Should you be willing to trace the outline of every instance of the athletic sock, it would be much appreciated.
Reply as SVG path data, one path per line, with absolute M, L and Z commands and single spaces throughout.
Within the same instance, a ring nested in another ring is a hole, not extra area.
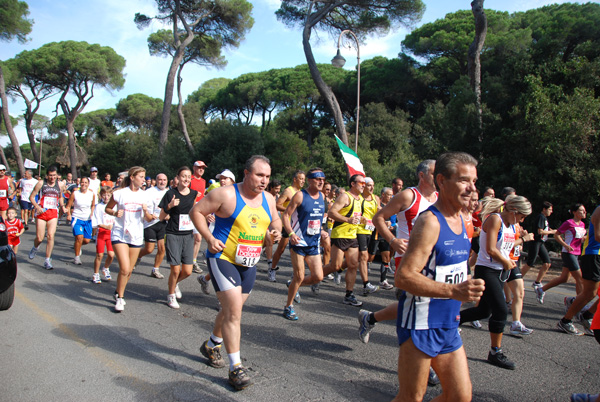
M 586 320 L 589 320 L 593 318 L 595 316 L 588 310 L 581 312 L 581 317 Z
M 237 352 L 228 354 L 230 365 L 230 371 L 233 371 L 235 367 L 236 366 L 241 365 L 240 351 Z
M 367 281 L 365 282 L 363 282 L 363 287 L 367 287 L 367 285 L 371 282 Z
M 207 344 L 208 347 L 212 348 L 217 347 L 221 345 L 223 341 L 223 338 L 218 337 L 213 334 L 212 333 Z
M 350 297 L 353 293 L 353 291 L 351 290 L 346 290 L 346 297 Z
M 563 317 L 561 320 L 562 323 L 565 324 L 571 323 L 571 320 L 569 320 Z
M 491 347 L 490 351 L 492 355 L 496 355 L 501 349 L 502 348 L 496 347 Z
M 375 313 L 371 312 L 368 317 L 368 322 L 370 325 L 374 325 L 377 321 L 375 318 L 374 314 Z

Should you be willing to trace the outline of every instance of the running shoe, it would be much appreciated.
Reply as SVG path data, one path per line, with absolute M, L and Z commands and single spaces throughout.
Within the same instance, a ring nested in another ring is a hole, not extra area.
M 561 319 L 557 324 L 557 328 L 566 333 L 572 335 L 579 336 L 583 336 L 584 334 L 585 333 L 579 331 L 573 324 L 572 322 L 564 323 Z
M 229 378 L 228 382 L 237 390 L 242 390 L 251 385 L 252 383 L 245 369 L 240 364 L 234 368 L 234 370 L 229 372 Z
M 158 279 L 163 279 L 164 277 L 164 276 L 161 272 L 160 274 L 159 268 L 153 268 L 152 273 L 151 271 L 151 276 Z
M 99 273 L 94 273 L 93 275 L 92 282 L 95 284 L 100 284 L 101 282 L 101 281 Z
M 330 273 L 331 274 L 329 274 L 323 279 L 326 280 L 334 280 L 334 275 Z
M 24 224 L 24 229 L 27 231 L 29 228 L 28 224 Z
M 276 282 L 276 272 L 279 268 L 277 267 L 275 268 L 269 268 L 268 271 L 268 278 L 267 278 L 269 282 Z
M 584 331 L 585 334 L 589 335 L 594 336 L 594 333 L 591 327 L 592 320 L 590 319 L 586 319 L 582 317 L 581 316 L 579 320 L 583 327 Z
M 216 368 L 220 368 L 225 367 L 226 364 L 221 354 L 221 345 L 216 346 L 212 348 L 208 347 L 208 340 L 202 344 L 200 350 L 201 354 L 209 360 L 208 364 L 212 367 Z
M 298 317 L 294 310 L 293 306 L 287 306 L 289 307 L 285 307 L 283 313 L 284 318 L 288 319 L 289 320 L 294 321 L 298 320 Z
M 354 294 L 350 294 L 349 296 L 345 296 L 343 300 L 343 303 L 349 305 L 357 307 L 359 307 L 363 305 L 363 302 L 357 300 Z
M 531 285 L 534 290 L 538 287 L 544 286 L 542 284 L 534 281 L 533 283 L 532 281 L 532 285 Z
M 367 296 L 372 293 L 375 293 L 380 288 L 377 286 L 375 286 L 370 283 L 367 283 L 363 288 L 363 296 Z
M 81 260 L 79 256 L 75 256 L 72 261 L 73 264 L 76 265 L 82 265 L 82 264 Z
M 477 320 L 472 322 L 471 321 L 471 326 L 476 329 L 482 329 L 482 325 L 479 320 Z
M 271 260 L 267 260 L 268 270 L 271 270 L 272 268 L 272 262 Z
M 430 367 L 429 372 L 428 381 L 428 385 L 431 386 L 435 386 L 439 384 L 440 382 L 439 378 L 435 372 L 432 367 Z
M 44 264 L 44 268 L 47 270 L 51 270 L 53 269 L 52 262 L 51 258 L 46 258 Z
M 568 310 L 569 310 L 575 299 L 575 297 L 565 297 L 564 300 L 564 308 L 566 314 Z
M 382 282 L 379 282 L 379 287 L 384 290 L 390 290 L 394 288 L 394 286 L 388 283 L 387 279 Z
M 35 258 L 38 251 L 38 248 L 34 247 L 33 246 L 29 253 L 29 259 L 33 259 Z
M 295 295 L 294 297 L 294 301 L 299 304 L 301 303 L 301 296 L 298 291 Z M 288 288 L 289 289 L 291 282 L 291 280 L 288 280 L 286 284 Z
M 573 393 L 571 396 L 570 401 L 573 402 L 592 402 L 596 401 L 599 395 L 597 394 L 574 393 Z
M 359 328 L 359 338 L 364 344 L 369 343 L 370 333 L 376 325 L 372 325 L 368 322 L 369 316 L 371 312 L 363 309 L 361 309 L 358 314 Z
M 314 293 L 312 294 L 318 295 L 320 290 L 318 282 L 317 284 L 311 285 L 311 291 Z
M 193 272 L 199 274 L 203 272 L 203 270 L 200 266 L 200 263 L 198 262 L 194 262 L 193 265 Z
M 115 305 L 115 310 L 116 312 L 120 312 L 124 311 L 124 308 L 126 304 L 123 298 L 121 298 L 117 297 Z
M 182 298 L 182 294 L 180 290 L 178 285 L 176 285 L 175 290 L 175 294 L 177 299 L 181 299 Z
M 205 278 L 205 276 L 203 275 L 198 275 L 197 277 L 197 281 L 198 281 L 201 287 L 201 289 L 203 293 L 208 295 L 210 294 L 209 283 Z
M 529 335 L 534 331 L 530 329 L 529 329 L 520 322 L 516 320 L 511 326 L 510 330 L 510 334 L 515 335 Z
M 333 275 L 334 277 L 334 282 L 336 285 L 340 285 L 341 283 L 341 275 L 340 273 L 336 271 Z
M 540 287 L 535 287 L 534 290 L 536 294 L 537 301 L 541 304 L 543 304 L 544 300 L 545 293 L 542 286 L 538 286 Z
M 102 271 L 103 275 L 105 280 L 109 281 L 111 280 L 111 276 L 110 269 L 108 268 L 103 268 Z
M 179 309 L 180 307 L 180 306 L 177 301 L 176 295 L 174 294 L 170 294 L 169 296 L 168 294 L 167 302 L 168 306 L 174 309 Z
M 387 276 L 388 275 L 394 276 L 395 275 L 395 271 L 389 264 L 386 268 L 387 272 Z
M 501 349 L 500 349 L 494 354 L 490 351 L 488 355 L 487 361 L 491 364 L 504 369 L 514 370 L 516 367 L 515 363 L 509 360 L 503 353 Z

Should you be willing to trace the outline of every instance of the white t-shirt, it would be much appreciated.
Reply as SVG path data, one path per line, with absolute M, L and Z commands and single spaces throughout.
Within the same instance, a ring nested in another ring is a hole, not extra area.
M 161 191 L 158 187 L 154 186 L 147 190 L 145 192 L 148 198 L 147 203 L 148 211 L 158 217 L 160 213 L 161 209 L 159 206 L 159 204 L 162 199 L 164 195 L 168 190 L 168 187 Z M 159 222 L 159 219 L 155 219 L 154 221 L 148 222 L 144 220 L 144 229 L 153 225 Z
M 124 212 L 121 218 L 116 217 L 111 236 L 111 241 L 126 243 L 132 245 L 139 246 L 143 245 L 144 241 L 143 231 L 144 229 L 143 221 L 144 221 L 143 205 L 147 203 L 147 196 L 145 191 L 141 190 L 133 192 L 130 187 L 117 190 L 113 193 L 113 197 L 117 204 L 113 210 L 117 211 L 121 210 Z
M 100 189 L 101 185 L 101 180 L 99 179 L 93 179 L 89 178 L 89 189 L 93 191 L 95 194 L 99 194 Z
M 75 198 L 74 199 L 72 217 L 77 219 L 84 220 L 90 220 L 92 211 L 91 210 L 92 202 L 96 201 L 95 200 L 95 194 L 88 189 L 84 194 L 79 190 L 75 191 L 71 196 Z
M 92 218 L 92 227 L 98 227 L 99 224 L 106 225 L 114 225 L 115 219 L 114 217 L 105 213 L 106 204 L 102 202 L 95 206 L 94 212 Z
M 38 181 L 36 179 L 32 178 L 30 179 L 21 179 L 20 181 L 21 193 L 21 199 L 26 201 L 29 202 L 29 199 L 32 192 L 34 188 Z

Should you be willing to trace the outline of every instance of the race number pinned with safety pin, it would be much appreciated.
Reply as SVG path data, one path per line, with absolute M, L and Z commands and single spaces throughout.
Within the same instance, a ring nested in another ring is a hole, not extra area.
M 375 227 L 371 219 L 367 219 L 365 225 L 365 230 L 370 231 L 372 231 L 371 232 L 375 230 Z
M 307 230 L 307 234 L 310 235 L 315 235 L 320 234 L 321 222 L 318 220 L 309 220 L 308 223 Z
M 3 189 L 1 190 L 0 191 L 0 197 L 2 198 L 6 198 L 7 196 L 7 190 Z
M 58 199 L 53 197 L 44 197 L 42 207 L 46 209 L 58 209 Z
M 190 217 L 189 218 L 189 214 L 180 214 L 179 217 L 179 231 L 186 231 L 193 230 L 194 228 L 193 224 Z
M 259 261 L 262 250 L 262 246 L 257 246 L 242 244 L 238 244 L 235 255 L 235 264 L 247 267 L 252 267 L 256 265 Z
M 435 281 L 438 282 L 451 284 L 455 285 L 464 282 L 467 278 L 467 260 L 459 263 L 443 266 L 439 266 L 439 265 L 435 267 Z

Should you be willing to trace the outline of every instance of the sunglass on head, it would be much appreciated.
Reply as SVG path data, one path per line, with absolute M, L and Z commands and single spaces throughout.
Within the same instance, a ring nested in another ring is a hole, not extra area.
M 355 183 L 360 184 L 366 184 L 366 182 L 364 181 L 355 181 Z

